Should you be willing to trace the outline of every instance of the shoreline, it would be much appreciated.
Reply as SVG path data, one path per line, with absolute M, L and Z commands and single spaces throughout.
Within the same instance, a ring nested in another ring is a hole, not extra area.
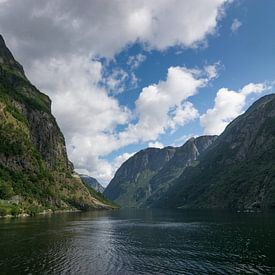
M 58 210 L 54 211 L 49 209 L 50 210 L 45 210 L 34 215 L 32 215 L 25 213 L 20 214 L 15 216 L 9 214 L 4 216 L 0 216 L 0 219 L 18 218 L 22 218 L 39 216 L 45 215 L 43 216 L 57 214 L 71 213 L 84 212 L 88 212 L 84 210 L 74 209 Z M 94 208 L 96 209 L 91 209 L 88 211 L 109 210 L 113 210 L 116 208 L 104 208 L 106 209 L 100 208 Z

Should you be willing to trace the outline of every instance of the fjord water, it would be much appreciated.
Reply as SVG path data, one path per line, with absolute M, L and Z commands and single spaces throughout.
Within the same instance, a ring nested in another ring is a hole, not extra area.
M 31 218 L 5 219 L 0 219 L 0 274 L 7 274 L 117 274 L 234 274 L 238 273 L 249 274 L 268 274 L 275 273 L 275 213 L 245 213 L 213 211 L 197 211 L 179 210 L 175 211 L 126 209 L 114 211 L 99 211 L 80 213 L 57 214 L 50 216 L 39 216 Z

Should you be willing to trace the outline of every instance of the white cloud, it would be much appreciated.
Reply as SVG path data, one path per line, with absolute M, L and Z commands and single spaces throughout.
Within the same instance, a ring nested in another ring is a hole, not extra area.
M 112 73 L 108 73 L 107 76 L 102 79 L 102 82 L 105 86 L 108 91 L 114 94 L 118 94 L 124 92 L 125 88 L 125 81 L 129 79 L 129 75 L 127 72 L 120 68 L 115 68 L 115 69 L 110 72 Z
M 84 1 L 77 3 L 73 0 L 62 0 L 58 1 L 52 0 L 45 1 L 29 0 L 25 1 L 15 0 L 0 3 L 0 30 L 4 35 L 14 51 L 18 55 L 25 65 L 32 64 L 32 60 L 45 58 L 62 56 L 74 53 L 88 55 L 86 53 L 110 57 L 131 43 L 138 41 L 150 48 L 163 50 L 171 46 L 178 45 L 186 47 L 192 47 L 204 40 L 208 35 L 214 33 L 226 0 L 195 0 L 191 1 L 173 0 L 162 0 L 156 1 L 138 0 L 134 1 L 130 0 L 120 1 L 96 0 Z
M 185 102 L 179 106 L 178 105 L 172 113 L 174 114 L 169 124 L 170 128 L 174 130 L 175 129 L 179 126 L 182 126 L 191 121 L 199 117 L 199 113 L 198 113 L 197 109 L 194 108 L 193 104 L 187 101 L 188 102 Z
M 241 89 L 240 93 L 244 95 L 245 96 L 247 96 L 253 93 L 260 93 L 267 89 L 269 89 L 269 87 L 262 83 L 254 84 L 255 83 L 250 83 L 246 85 Z
M 202 71 L 189 69 L 182 67 L 169 67 L 166 81 L 160 81 L 159 83 L 143 88 L 136 102 L 136 114 L 138 118 L 138 122 L 135 124 L 130 124 L 126 130 L 126 131 L 119 133 L 119 139 L 125 142 L 134 143 L 141 141 L 145 142 L 149 140 L 155 140 L 169 129 L 174 129 L 179 126 L 182 126 L 197 117 L 197 111 L 191 103 L 186 100 L 197 93 L 198 89 L 206 85 L 209 79 L 200 77 L 202 75 Z
M 77 173 L 88 175 L 96 178 L 102 185 L 106 187 L 109 182 L 112 178 L 117 170 L 118 169 L 119 169 L 122 164 L 135 154 L 135 152 L 133 153 L 124 153 L 118 156 L 112 161 L 110 162 L 106 160 L 97 158 L 95 157 L 90 159 L 90 164 L 93 168 L 92 172 L 89 165 L 88 171 L 86 168 L 81 168 L 77 169 Z
M 142 63 L 146 60 L 146 56 L 142 54 L 136 54 L 138 55 L 130 56 L 129 57 L 127 62 L 127 66 L 128 65 L 130 66 L 132 70 L 137 69 L 140 65 Z
M 53 110 L 65 134 L 69 157 L 74 162 L 76 170 L 95 177 L 105 185 L 111 179 L 118 165 L 118 159 L 111 163 L 103 159 L 103 157 L 118 149 L 130 144 L 155 140 L 169 129 L 174 130 L 181 126 L 198 117 L 198 112 L 192 104 L 187 99 L 197 93 L 198 89 L 206 85 L 209 80 L 207 72 L 179 67 L 170 67 L 168 71 L 166 80 L 143 88 L 135 104 L 135 123 L 131 122 L 134 114 L 129 110 L 119 105 L 117 100 L 109 96 L 106 90 L 98 87 L 97 83 L 102 80 L 102 67 L 100 62 L 96 61 L 83 60 L 75 55 L 72 59 L 61 60 L 52 59 L 45 67 L 37 61 L 32 68 L 32 75 L 41 80 L 40 85 L 48 90 L 53 100 Z M 129 124 L 125 130 L 116 133 L 116 126 Z M 55 82 L 50 82 L 52 78 Z M 206 77 L 202 77 L 203 73 Z
M 237 19 L 235 18 L 232 23 L 231 27 L 231 31 L 234 33 L 236 33 L 241 26 L 242 26 L 242 22 L 241 22 Z
M 103 158 L 111 152 L 128 144 L 143 141 L 156 140 L 158 136 L 169 129 L 173 129 L 186 123 L 197 116 L 195 108 L 186 99 L 194 94 L 216 73 L 211 69 L 205 79 L 194 71 L 178 67 L 170 67 L 166 80 L 144 88 L 136 102 L 136 109 L 131 111 L 121 105 L 109 92 L 120 92 L 124 90 L 123 82 L 126 79 L 134 85 L 138 82 L 133 72 L 122 72 L 119 68 L 104 79 L 102 62 L 96 61 L 97 56 L 112 58 L 127 46 L 138 41 L 146 49 L 164 50 L 171 46 L 195 47 L 210 35 L 214 33 L 226 0 L 195 0 L 191 1 L 173 0 L 140 0 L 134 1 L 130 0 L 120 1 L 98 0 L 82 1 L 77 3 L 73 0 L 46 1 L 28 0 L 0 1 L 0 30 L 17 59 L 23 64 L 27 74 L 35 85 L 51 97 L 53 104 L 53 111 L 65 136 L 69 155 L 77 169 L 88 170 L 88 173 L 105 182 L 111 178 L 114 171 L 113 164 Z M 130 62 L 133 70 L 144 60 L 144 56 L 138 55 Z M 129 124 L 134 114 L 138 122 L 132 123 L 123 131 L 117 132 L 117 126 Z M 105 81 L 106 86 L 101 88 L 98 84 Z
M 39 85 L 45 88 L 51 96 L 53 103 L 53 110 L 65 135 L 69 157 L 74 163 L 76 169 L 90 175 L 105 183 L 113 177 L 115 163 L 108 162 L 102 158 L 114 151 L 127 145 L 141 141 L 145 142 L 157 139 L 159 135 L 165 133 L 168 129 L 174 130 L 178 127 L 184 125 L 198 116 L 198 112 L 187 99 L 197 93 L 198 89 L 206 85 L 209 79 L 201 77 L 203 73 L 199 71 L 180 67 L 173 67 L 169 68 L 166 80 L 144 88 L 136 102 L 135 115 L 136 123 L 131 122 L 134 114 L 126 108 L 119 105 L 117 100 L 109 96 L 105 89 L 98 87 L 97 83 L 102 80 L 102 66 L 100 62 L 85 60 L 78 56 L 74 56 L 70 59 L 63 60 L 52 59 L 45 66 L 36 61 L 32 68 L 31 74 L 40 81 Z M 129 124 L 125 130 L 116 133 L 116 126 Z
M 217 63 L 210 65 L 205 66 L 204 68 L 209 78 L 210 79 L 214 79 L 218 77 L 218 72 L 220 65 L 221 67 L 220 62 L 217 62 Z
M 161 142 L 157 141 L 153 141 L 155 142 L 150 142 L 148 143 L 148 147 L 155 148 L 159 148 L 160 149 L 164 148 L 164 146 Z
M 80 134 L 88 137 L 101 132 L 112 132 L 118 124 L 123 124 L 127 123 L 129 116 L 129 110 L 119 105 L 118 101 L 108 95 L 105 89 L 99 88 L 97 84 L 101 78 L 101 63 L 96 61 L 90 61 L 78 56 L 72 56 L 71 59 L 51 59 L 47 64 L 42 64 L 37 61 L 34 63 L 30 72 L 32 76 L 38 79 L 39 86 L 43 87 L 50 95 L 53 101 L 53 110 L 59 121 L 63 130 L 66 134 L 66 138 L 69 144 L 74 137 Z
M 245 107 L 248 96 L 254 93 L 261 93 L 267 89 L 266 85 L 262 83 L 255 84 L 251 83 L 242 88 L 239 92 L 229 90 L 226 88 L 221 88 L 217 93 L 214 106 L 212 109 L 208 109 L 205 114 L 200 117 L 200 121 L 201 125 L 204 129 L 204 134 L 221 134 L 227 125 L 235 118 L 243 112 Z

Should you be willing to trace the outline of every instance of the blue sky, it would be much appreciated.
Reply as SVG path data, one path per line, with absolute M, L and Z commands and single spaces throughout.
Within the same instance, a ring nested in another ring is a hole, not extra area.
M 237 91 L 245 85 L 249 83 L 266 83 L 271 85 L 275 75 L 275 20 L 274 16 L 275 2 L 268 1 L 264 4 L 260 1 L 253 0 L 251 1 L 245 0 L 234 3 L 226 9 L 226 14 L 222 19 L 219 24 L 217 33 L 207 39 L 207 46 L 196 49 L 183 49 L 177 46 L 173 47 L 163 52 L 153 50 L 148 52 L 144 50 L 137 44 L 132 45 L 116 55 L 115 60 L 123 69 L 127 70 L 127 60 L 129 55 L 136 55 L 140 53 L 146 55 L 146 60 L 142 63 L 136 71 L 136 75 L 139 80 L 138 84 L 136 88 L 130 88 L 126 93 L 122 93 L 117 96 L 120 102 L 130 108 L 134 108 L 134 102 L 137 99 L 141 89 L 166 77 L 167 69 L 171 66 L 183 66 L 189 68 L 200 68 L 204 66 L 219 63 L 218 70 L 218 77 L 212 81 L 207 87 L 201 89 L 199 93 L 189 99 L 196 107 L 200 113 L 204 113 L 210 107 L 212 107 L 217 92 L 220 88 L 225 87 Z M 165 134 L 160 136 L 159 141 L 166 146 L 175 143 L 180 146 L 181 137 L 188 137 L 194 135 L 202 135 L 203 131 L 198 119 L 178 128 L 174 133 Z M 147 142 L 127 146 L 111 154 L 107 157 L 110 160 L 126 151 L 135 152 L 148 146 Z M 272 91 L 268 90 L 260 94 L 248 97 L 244 110 L 258 98 Z M 232 22 L 237 19 L 241 23 L 240 27 L 234 32 L 231 30 Z
M 78 171 L 94 176 L 106 185 L 120 164 L 136 152 L 149 146 L 182 145 L 188 137 L 206 134 L 220 134 L 226 125 L 245 110 L 252 102 L 265 94 L 272 92 L 275 76 L 275 2 L 271 0 L 262 1 L 250 0 L 235 1 L 217 0 L 206 0 L 184 1 L 179 0 L 147 1 L 124 1 L 92 0 L 76 4 L 73 0 L 60 0 L 57 4 L 54 0 L 42 1 L 27 0 L 24 5 L 18 0 L 0 0 L 0 31 L 18 60 L 22 63 L 29 78 L 40 89 L 51 97 L 53 104 L 53 112 L 65 136 L 69 155 Z

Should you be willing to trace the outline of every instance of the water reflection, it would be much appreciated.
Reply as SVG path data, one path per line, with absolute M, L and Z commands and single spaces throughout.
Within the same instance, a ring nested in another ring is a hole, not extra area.
M 126 209 L 117 211 L 99 211 L 83 213 L 72 213 L 41 217 L 8 220 L 4 219 L 0 220 L 0 249 L 1 253 L 0 264 L 1 273 L 88 274 L 188 274 L 216 273 L 221 274 L 252 273 L 265 274 L 275 272 L 275 215 L 271 213 L 235 213 L 215 211 L 167 211 Z

